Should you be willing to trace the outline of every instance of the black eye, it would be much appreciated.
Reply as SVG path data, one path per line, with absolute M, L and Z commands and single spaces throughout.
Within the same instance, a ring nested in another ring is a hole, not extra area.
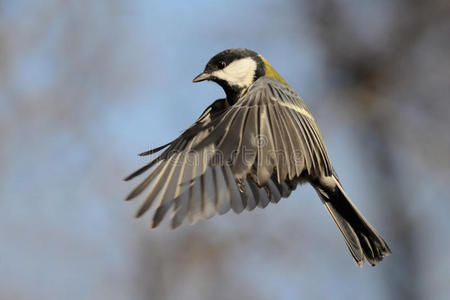
M 224 61 L 220 61 L 218 64 L 218 68 L 220 69 L 224 69 L 226 67 L 226 63 Z

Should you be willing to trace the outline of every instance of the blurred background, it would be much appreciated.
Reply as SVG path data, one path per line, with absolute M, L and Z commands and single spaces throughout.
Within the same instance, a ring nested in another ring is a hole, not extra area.
M 447 299 L 450 292 L 450 228 L 447 219 L 450 209 L 450 3 L 446 0 L 422 1 L 334 1 L 162 1 L 50 0 L 40 1 L 2 0 L 0 8 L 0 299 L 349 299 Z M 212 101 L 223 96 L 223 91 L 213 83 L 192 84 L 192 80 L 215 53 L 230 47 L 248 47 L 261 53 L 302 96 L 320 125 L 333 163 L 350 197 L 387 241 L 394 253 L 376 267 L 357 268 L 331 218 L 312 189 L 306 185 L 278 204 L 237 215 L 231 213 L 172 231 L 166 219 L 160 228 L 150 230 L 150 213 L 138 220 L 133 217 L 141 199 L 127 203 L 123 199 L 139 181 L 121 182 L 124 177 L 149 160 L 135 156 L 140 152 L 170 141 L 188 127 Z

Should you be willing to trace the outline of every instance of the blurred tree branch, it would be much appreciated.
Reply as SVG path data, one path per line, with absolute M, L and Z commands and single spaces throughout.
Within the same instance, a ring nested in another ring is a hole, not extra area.
M 414 238 L 416 220 L 409 216 L 408 209 L 409 195 L 402 191 L 408 190 L 401 179 L 402 173 L 395 168 L 398 164 L 393 153 L 396 146 L 402 146 L 402 150 L 417 155 L 419 160 L 427 162 L 429 168 L 438 168 L 443 172 L 448 171 L 448 154 L 450 150 L 449 138 L 440 139 L 434 134 L 433 147 L 425 146 L 429 149 L 427 155 L 415 149 L 424 147 L 423 141 L 430 141 L 430 136 L 413 135 L 413 139 L 407 140 L 393 128 L 404 130 L 412 130 L 425 124 L 423 119 L 431 119 L 431 126 L 450 125 L 448 117 L 436 119 L 442 106 L 449 108 L 448 100 L 443 104 L 444 99 L 437 99 L 435 103 L 416 94 L 414 84 L 420 77 L 420 72 L 416 72 L 417 47 L 430 32 L 435 31 L 443 24 L 449 24 L 450 16 L 450 6 L 447 1 L 396 1 L 395 4 L 384 1 L 383 5 L 391 7 L 394 11 L 384 25 L 384 33 L 376 39 L 368 39 L 365 31 L 355 25 L 354 19 L 367 17 L 372 13 L 363 8 L 363 3 L 344 3 L 332 0 L 312 1 L 310 8 L 311 19 L 317 32 L 317 37 L 326 52 L 325 56 L 330 72 L 330 84 L 340 97 L 339 101 L 349 107 L 359 116 L 364 115 L 360 120 L 364 128 L 359 138 L 361 147 L 374 160 L 367 164 L 368 168 L 376 167 L 379 175 L 375 180 L 377 197 L 387 213 L 386 219 L 392 229 L 392 236 L 397 247 L 393 248 L 396 263 L 388 265 L 385 277 L 394 299 L 421 299 L 423 290 L 419 276 L 417 248 Z M 421 111 L 419 118 L 410 118 L 404 114 L 405 106 L 415 106 Z M 349 12 L 351 6 L 360 6 L 355 11 L 364 15 L 359 17 Z M 443 87 L 449 80 L 444 75 L 441 79 Z M 429 90 L 430 98 L 437 92 Z M 436 70 L 445 74 L 446 70 Z M 450 60 L 448 53 L 446 59 Z M 448 99 L 448 93 L 444 97 Z

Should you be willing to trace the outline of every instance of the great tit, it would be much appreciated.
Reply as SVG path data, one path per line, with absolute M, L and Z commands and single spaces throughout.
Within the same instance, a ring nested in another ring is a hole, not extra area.
M 388 245 L 357 209 L 345 192 L 331 163 L 320 131 L 314 118 L 300 97 L 261 55 L 249 49 L 233 48 L 221 52 L 210 59 L 202 73 L 194 78 L 193 82 L 214 81 L 225 90 L 226 98 L 215 100 L 201 115 L 196 122 L 170 143 L 139 154 L 143 156 L 160 153 L 146 165 L 124 179 L 129 180 L 151 169 L 149 175 L 128 195 L 127 200 L 133 199 L 149 187 L 149 191 L 135 217 L 141 217 L 156 200 L 157 209 L 153 217 L 152 227 L 158 226 L 168 210 L 172 207 L 171 226 L 176 229 L 186 218 L 191 225 L 201 218 L 209 218 L 216 214 L 224 214 L 230 210 L 239 213 L 245 209 L 252 210 L 257 206 L 264 208 L 269 202 L 276 203 L 282 198 L 288 197 L 297 185 L 308 182 L 312 185 L 341 232 L 357 265 L 362 266 L 365 258 L 373 266 L 391 253 Z

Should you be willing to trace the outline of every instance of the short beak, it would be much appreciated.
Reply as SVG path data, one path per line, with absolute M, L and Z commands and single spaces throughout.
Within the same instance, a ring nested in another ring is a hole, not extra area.
M 210 79 L 210 74 L 204 72 L 200 74 L 193 79 L 194 84 L 195 82 L 199 82 Z

